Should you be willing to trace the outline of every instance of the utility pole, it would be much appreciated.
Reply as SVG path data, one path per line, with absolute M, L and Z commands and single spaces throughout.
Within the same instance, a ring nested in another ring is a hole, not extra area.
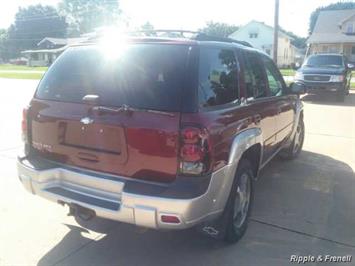
M 273 51 L 273 59 L 275 63 L 276 64 L 277 64 L 277 60 L 278 42 L 279 22 L 279 0 L 275 0 L 275 6 L 274 23 L 274 34 Z

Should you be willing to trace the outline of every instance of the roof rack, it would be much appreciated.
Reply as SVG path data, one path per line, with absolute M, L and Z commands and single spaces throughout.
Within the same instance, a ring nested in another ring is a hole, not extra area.
M 160 29 L 158 30 L 143 30 L 128 32 L 127 34 L 131 35 L 135 35 L 154 36 L 173 36 L 182 37 L 186 38 L 185 34 L 195 35 L 200 33 L 196 31 L 182 30 L 168 30 Z
M 193 39 L 200 41 L 214 41 L 221 42 L 234 43 L 249 47 L 251 47 L 253 46 L 249 43 L 245 41 L 241 41 L 235 40 L 231 38 L 225 37 L 220 37 L 208 35 L 204 33 L 200 33 Z
M 212 41 L 223 42 L 234 43 L 249 47 L 253 46 L 249 43 L 244 41 L 240 41 L 225 37 L 220 37 L 209 35 L 205 33 L 197 31 L 181 30 L 140 30 L 142 31 L 138 31 L 127 33 L 136 36 L 142 35 L 147 36 L 156 36 L 175 37 L 186 38 L 198 41 Z M 190 34 L 190 37 L 186 37 L 186 34 Z
M 249 47 L 253 46 L 249 43 L 244 41 L 240 41 L 225 37 L 220 37 L 209 35 L 205 33 L 197 31 L 181 30 L 167 30 L 159 29 L 157 30 L 143 30 L 127 32 L 125 34 L 132 36 L 156 37 L 181 38 L 193 40 L 200 41 L 214 41 L 219 42 L 234 43 Z M 100 33 L 88 39 L 90 41 L 97 39 L 103 36 Z

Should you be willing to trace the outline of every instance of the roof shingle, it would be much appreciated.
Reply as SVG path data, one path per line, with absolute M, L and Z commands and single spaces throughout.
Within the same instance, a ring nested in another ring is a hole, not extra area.
M 307 43 L 311 44 L 320 43 L 351 43 L 355 42 L 355 35 L 348 35 L 343 33 L 340 27 L 341 23 L 348 18 L 355 14 L 355 9 L 350 9 L 346 10 L 339 10 L 325 11 L 321 11 L 318 18 L 313 32 L 307 41 Z

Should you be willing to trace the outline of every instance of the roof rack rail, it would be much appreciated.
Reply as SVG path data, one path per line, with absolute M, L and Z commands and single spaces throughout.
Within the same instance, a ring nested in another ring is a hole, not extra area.
M 249 47 L 253 47 L 251 44 L 245 41 L 240 41 L 232 39 L 233 38 L 223 37 L 213 36 L 203 33 L 200 32 L 199 34 L 194 37 L 195 40 L 200 41 L 212 41 L 221 42 L 234 43 Z
M 195 40 L 198 41 L 214 41 L 223 42 L 234 43 L 242 45 L 249 47 L 253 46 L 249 43 L 244 41 L 240 41 L 225 37 L 221 37 L 209 35 L 205 33 L 199 31 L 181 30 L 156 30 L 152 29 L 154 30 L 145 30 L 129 32 L 128 34 L 132 35 L 136 35 L 155 36 L 164 35 L 168 37 L 181 37 L 186 38 L 185 34 L 192 34 L 189 39 Z
M 126 35 L 133 36 L 156 37 L 180 38 L 184 38 L 199 41 L 212 41 L 221 42 L 234 43 L 249 47 L 253 47 L 251 44 L 245 41 L 241 41 L 235 40 L 231 38 L 225 37 L 220 37 L 206 34 L 206 33 L 198 31 L 182 30 L 175 30 L 153 29 L 151 30 L 142 30 L 127 32 L 125 32 Z M 97 39 L 103 35 L 99 34 L 88 39 L 89 41 Z

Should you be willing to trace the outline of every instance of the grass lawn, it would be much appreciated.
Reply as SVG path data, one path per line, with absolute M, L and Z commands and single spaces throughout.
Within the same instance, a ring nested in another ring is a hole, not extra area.
M 20 65 L 2 64 L 0 64 L 0 72 L 1 70 L 5 70 L 7 71 L 11 70 L 18 71 L 16 70 L 23 71 L 29 70 L 32 71 L 45 71 L 49 68 L 47 67 L 31 67 Z
M 37 80 L 42 78 L 43 74 L 41 73 L 20 73 L 12 72 L 14 73 L 9 72 L 7 73 L 3 72 L 2 74 L 0 71 L 0 78 L 4 78 L 19 79 L 37 79 Z
M 296 71 L 292 69 L 280 69 L 281 74 L 284 76 L 294 76 Z

